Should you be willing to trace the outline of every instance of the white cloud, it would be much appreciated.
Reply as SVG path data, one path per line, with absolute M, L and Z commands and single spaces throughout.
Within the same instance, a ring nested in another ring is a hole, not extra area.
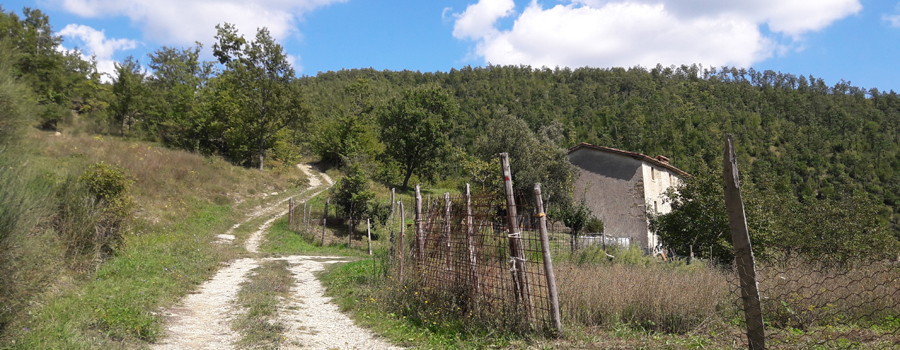
M 288 62 L 295 71 L 297 73 L 298 73 L 302 72 L 304 67 L 302 65 L 300 56 L 290 54 L 286 54 L 286 58 Z
M 453 34 L 455 38 L 475 41 L 475 54 L 494 64 L 527 64 L 535 66 L 619 66 L 624 67 L 698 63 L 716 66 L 726 65 L 747 66 L 788 50 L 778 37 L 789 38 L 787 44 L 801 43 L 803 34 L 822 29 L 835 21 L 861 11 L 859 0 L 757 0 L 735 1 L 703 0 L 576 0 L 547 9 L 533 0 L 516 18 L 511 29 L 502 30 L 496 27 L 497 19 L 517 15 L 510 0 L 481 0 L 458 15 Z M 775 37 L 765 36 L 760 29 L 765 24 Z
M 66 39 L 66 43 L 73 43 L 81 49 L 83 58 L 87 61 L 93 56 L 96 61 L 98 72 L 109 74 L 101 79 L 108 82 L 115 74 L 113 55 L 116 51 L 134 49 L 137 45 L 137 41 L 126 39 L 110 39 L 106 38 L 105 33 L 84 25 L 70 24 L 57 33 Z
M 900 15 L 888 15 L 886 14 L 882 16 L 882 20 L 889 22 L 891 26 L 896 28 L 900 28 Z
M 298 19 L 315 8 L 347 0 L 151 0 L 53 0 L 60 2 L 65 10 L 84 17 L 125 16 L 141 28 L 146 39 L 171 45 L 191 45 L 197 40 L 207 46 L 212 46 L 216 25 L 225 22 L 235 24 L 242 34 L 249 36 L 254 35 L 257 28 L 267 27 L 273 36 L 281 40 L 296 33 L 295 24 Z

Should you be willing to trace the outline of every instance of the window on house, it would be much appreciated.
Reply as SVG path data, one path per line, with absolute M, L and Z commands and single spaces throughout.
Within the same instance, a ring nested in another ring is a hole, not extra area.
M 655 213 L 659 213 L 658 209 L 658 205 L 657 201 L 654 201 L 654 211 Z
M 651 167 L 651 179 L 654 180 L 655 180 L 655 169 Z

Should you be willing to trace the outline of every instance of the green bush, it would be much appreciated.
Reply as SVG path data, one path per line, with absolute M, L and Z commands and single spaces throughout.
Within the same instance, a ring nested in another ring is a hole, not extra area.
M 67 246 L 67 255 L 72 258 L 91 256 L 102 259 L 113 253 L 122 242 L 122 234 L 128 222 L 134 204 L 127 190 L 133 182 L 121 168 L 100 162 L 91 166 L 76 179 L 69 179 L 60 188 L 57 195 L 59 205 L 54 227 Z

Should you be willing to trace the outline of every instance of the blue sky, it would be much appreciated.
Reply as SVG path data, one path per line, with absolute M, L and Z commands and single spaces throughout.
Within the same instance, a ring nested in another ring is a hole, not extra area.
M 23 7 L 39 8 L 48 14 L 55 31 L 65 38 L 64 47 L 78 47 L 97 58 L 100 71 L 111 71 L 112 63 L 131 55 L 146 63 L 148 54 L 162 46 L 187 47 L 200 40 L 209 59 L 216 23 L 233 22 L 244 35 L 252 38 L 257 27 L 266 26 L 284 47 L 299 75 L 315 75 L 321 71 L 368 67 L 394 70 L 443 71 L 468 65 L 503 64 L 525 64 L 537 67 L 625 67 L 699 63 L 707 66 L 751 67 L 824 78 L 830 86 L 842 78 L 857 86 L 900 91 L 900 4 L 895 1 L 839 0 L 574 0 L 560 1 L 472 0 L 434 1 L 288 0 L 18 0 L 1 2 L 3 10 L 20 12 Z

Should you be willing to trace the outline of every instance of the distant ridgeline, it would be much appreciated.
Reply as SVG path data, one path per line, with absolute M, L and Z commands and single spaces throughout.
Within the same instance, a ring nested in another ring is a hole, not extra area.
M 705 163 L 715 170 L 720 168 L 723 134 L 735 133 L 740 165 L 747 181 L 760 183 L 808 202 L 818 199 L 838 199 L 849 194 L 866 195 L 885 206 L 882 217 L 895 224 L 900 190 L 900 142 L 900 99 L 896 93 L 855 87 L 842 80 L 831 87 L 819 78 L 735 68 L 708 69 L 692 66 L 621 69 L 570 68 L 538 69 L 528 66 L 491 66 L 432 73 L 359 69 L 320 73 L 316 76 L 299 78 L 319 118 L 339 108 L 352 108 L 353 99 L 345 94 L 345 87 L 361 78 L 367 80 L 375 101 L 385 101 L 407 87 L 434 82 L 452 93 L 459 105 L 459 115 L 452 141 L 467 150 L 490 121 L 506 113 L 524 119 L 535 131 L 550 121 L 560 121 L 566 129 L 566 148 L 582 142 L 645 153 L 669 155 L 676 166 L 690 173 Z

